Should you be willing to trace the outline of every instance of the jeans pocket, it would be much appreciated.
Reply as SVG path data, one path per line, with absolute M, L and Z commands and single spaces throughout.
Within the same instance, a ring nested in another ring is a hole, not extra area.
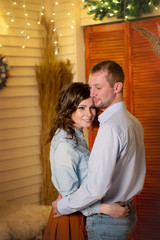
M 102 215 L 87 217 L 86 227 L 88 238 L 88 240 L 126 240 L 129 234 L 134 227 L 136 223 L 136 214 L 132 212 L 129 216 L 123 219 L 113 218 L 111 217 L 106 215 Z

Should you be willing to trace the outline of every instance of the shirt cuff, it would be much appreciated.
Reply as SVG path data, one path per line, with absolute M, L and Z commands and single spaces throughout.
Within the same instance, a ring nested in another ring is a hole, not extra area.
M 57 209 L 59 213 L 63 215 L 67 215 L 72 213 L 76 211 L 73 209 L 69 209 L 67 205 L 67 202 L 68 198 L 66 197 L 64 198 L 63 198 L 57 202 Z
M 81 211 L 84 216 L 90 216 L 94 214 L 100 214 L 100 201 L 97 202 L 89 207 L 86 208 Z

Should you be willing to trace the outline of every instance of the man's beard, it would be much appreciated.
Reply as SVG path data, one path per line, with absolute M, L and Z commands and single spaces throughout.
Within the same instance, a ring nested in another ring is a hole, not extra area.
M 103 110 L 107 109 L 111 104 L 112 106 L 113 101 L 114 103 L 115 97 L 113 97 L 113 98 L 106 102 L 107 103 L 103 103 L 101 102 L 96 104 L 95 102 L 95 105 L 96 107 L 102 109 Z

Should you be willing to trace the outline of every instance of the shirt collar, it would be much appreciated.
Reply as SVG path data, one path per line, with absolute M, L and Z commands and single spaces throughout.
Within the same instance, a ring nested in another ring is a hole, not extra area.
M 121 101 L 121 102 L 116 103 L 107 108 L 103 113 L 99 115 L 98 120 L 100 123 L 104 123 L 104 121 L 105 121 L 109 118 L 116 112 L 123 109 L 126 109 L 125 102 Z
M 78 129 L 74 128 L 75 130 L 76 136 L 80 138 L 83 138 L 83 132 L 79 131 Z

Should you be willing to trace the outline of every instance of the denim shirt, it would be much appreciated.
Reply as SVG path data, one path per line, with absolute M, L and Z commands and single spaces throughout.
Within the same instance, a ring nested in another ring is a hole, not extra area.
M 58 129 L 52 140 L 51 144 L 50 153 L 50 160 L 52 176 L 52 181 L 58 192 L 64 197 L 65 197 L 75 192 L 80 186 L 80 185 L 84 183 L 87 177 L 88 171 L 88 161 L 90 152 L 86 143 L 83 136 L 83 133 L 75 129 L 77 139 L 79 144 L 77 146 L 75 139 L 71 139 L 71 137 L 63 130 Z M 86 208 L 81 211 L 83 215 L 88 216 L 100 212 L 100 201 L 91 206 Z

